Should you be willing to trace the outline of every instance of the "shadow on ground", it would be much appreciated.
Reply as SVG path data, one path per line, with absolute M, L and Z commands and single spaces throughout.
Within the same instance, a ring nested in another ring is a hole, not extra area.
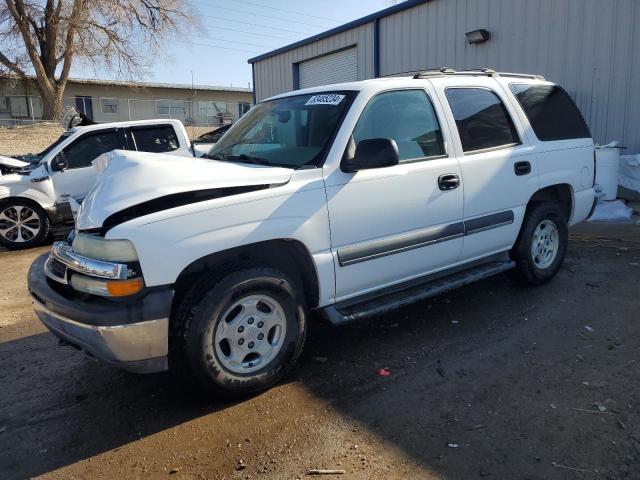
M 415 462 L 448 478 L 590 478 L 595 472 L 607 478 L 633 478 L 640 463 L 640 444 L 638 407 L 640 327 L 638 323 L 640 271 L 634 264 L 640 256 L 640 243 L 638 237 L 630 243 L 599 245 L 590 240 L 575 238 L 563 270 L 552 283 L 537 289 L 518 288 L 505 275 L 493 278 L 375 320 L 338 329 L 314 324 L 301 362 L 287 381 L 301 385 L 318 399 L 412 457 Z M 207 401 L 199 392 L 176 382 L 172 375 L 135 376 L 89 361 L 73 350 L 58 348 L 52 335 L 42 334 L 0 344 L 0 430 L 0 469 L 5 479 L 37 476 L 207 415 L 224 415 L 234 404 Z M 378 368 L 391 370 L 388 378 L 377 375 Z M 606 407 L 605 413 L 597 413 L 596 402 Z M 326 363 L 317 363 L 317 356 L 326 357 Z

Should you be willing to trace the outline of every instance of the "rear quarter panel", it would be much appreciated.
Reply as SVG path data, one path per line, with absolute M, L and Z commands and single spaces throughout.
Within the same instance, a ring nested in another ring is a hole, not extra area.
M 517 83 L 555 85 L 551 82 L 540 80 L 517 80 L 507 77 L 498 77 L 498 82 L 508 96 L 514 109 L 517 113 L 519 120 L 525 127 L 527 140 L 536 153 L 537 171 L 540 185 L 540 189 L 554 185 L 565 184 L 570 186 L 573 198 L 573 205 L 572 214 L 569 224 L 574 224 L 585 219 L 592 205 L 594 196 L 593 186 L 594 174 L 594 141 L 590 138 L 549 141 L 540 141 L 535 134 L 524 111 L 510 89 L 510 84 Z

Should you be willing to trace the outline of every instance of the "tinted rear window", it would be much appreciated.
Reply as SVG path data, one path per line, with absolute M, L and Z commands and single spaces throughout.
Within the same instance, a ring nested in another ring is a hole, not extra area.
M 132 127 L 131 129 L 135 142 L 138 151 L 157 153 L 169 152 L 178 149 L 180 145 L 178 139 L 172 126 L 168 125 L 154 127 Z
M 584 138 L 590 138 L 591 134 L 579 110 L 565 90 L 558 86 L 552 85 L 541 85 L 511 84 L 510 87 L 523 109 L 537 137 L 542 141 L 547 141 Z
M 466 152 L 506 146 L 520 143 L 519 138 L 511 118 L 500 98 L 492 91 L 482 88 L 449 88 L 445 92 L 455 119 L 463 149 Z

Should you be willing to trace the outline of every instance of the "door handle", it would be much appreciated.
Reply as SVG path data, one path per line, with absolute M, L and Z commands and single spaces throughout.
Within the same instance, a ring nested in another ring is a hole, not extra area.
M 515 173 L 517 176 L 521 176 L 529 174 L 531 171 L 531 166 L 530 162 L 526 161 L 519 161 L 521 162 L 516 162 L 514 165 L 514 169 Z
M 439 189 L 444 191 L 456 189 L 460 184 L 460 180 L 458 175 L 454 174 L 443 174 L 438 179 L 438 185 Z

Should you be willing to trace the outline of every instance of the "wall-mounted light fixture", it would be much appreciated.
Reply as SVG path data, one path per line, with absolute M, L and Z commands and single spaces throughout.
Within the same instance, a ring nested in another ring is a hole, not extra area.
M 473 45 L 474 44 L 484 43 L 490 39 L 490 32 L 485 29 L 480 29 L 469 32 L 467 32 L 466 35 L 468 43 Z

